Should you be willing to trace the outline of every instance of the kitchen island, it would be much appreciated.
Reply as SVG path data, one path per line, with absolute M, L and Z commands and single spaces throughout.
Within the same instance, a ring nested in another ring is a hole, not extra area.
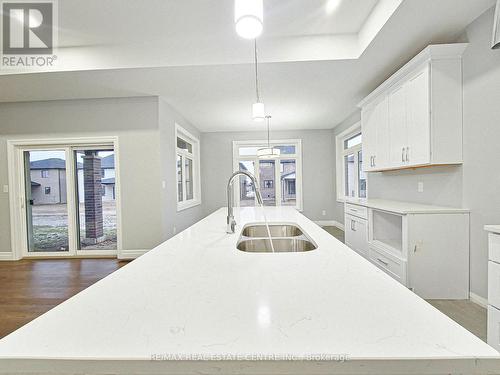
M 265 208 L 269 222 L 296 223 L 315 243 L 318 249 L 299 253 L 248 253 L 237 250 L 236 245 L 243 224 L 264 221 L 261 208 L 235 208 L 236 234 L 226 234 L 226 211 L 222 208 L 124 267 L 11 334 L 0 341 L 0 374 L 257 374 L 496 374 L 500 372 L 500 354 L 340 242 L 293 208 Z

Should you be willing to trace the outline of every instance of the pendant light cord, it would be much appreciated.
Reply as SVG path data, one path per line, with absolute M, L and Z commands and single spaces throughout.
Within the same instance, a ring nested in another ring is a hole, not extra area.
M 267 136 L 268 144 L 268 148 L 270 148 L 270 120 L 271 116 L 266 116 L 267 122 Z
M 260 103 L 259 83 L 258 76 L 258 56 L 257 43 L 257 39 L 254 39 L 254 51 L 255 71 L 255 78 L 256 90 L 256 94 L 257 102 Z

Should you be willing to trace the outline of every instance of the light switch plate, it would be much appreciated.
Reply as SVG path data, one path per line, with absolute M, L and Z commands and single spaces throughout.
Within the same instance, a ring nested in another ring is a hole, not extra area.
M 421 193 L 424 191 L 424 183 L 422 182 L 418 182 L 418 192 Z

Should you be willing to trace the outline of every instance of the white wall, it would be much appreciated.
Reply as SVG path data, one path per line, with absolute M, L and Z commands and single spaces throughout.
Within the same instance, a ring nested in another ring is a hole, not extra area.
M 335 193 L 334 175 L 335 171 L 333 139 L 331 130 L 311 130 L 309 131 L 283 131 L 271 132 L 271 139 L 302 139 L 303 168 L 303 213 L 312 220 L 333 220 L 333 205 Z M 226 187 L 228 179 L 233 172 L 232 151 L 232 140 L 263 140 L 267 137 L 266 132 L 232 132 L 202 133 L 202 191 L 204 197 L 209 197 L 204 204 L 204 213 L 208 214 L 223 206 L 227 206 Z M 322 210 L 326 210 L 326 216 L 322 215 Z
M 158 97 L 142 98 L 102 99 L 14 103 L 0 104 L 0 186 L 8 184 L 6 144 L 8 139 L 89 136 L 118 136 L 120 148 L 120 162 L 123 250 L 148 250 L 156 246 L 171 236 L 174 224 L 177 219 L 183 228 L 195 222 L 199 217 L 201 208 L 194 214 L 188 210 L 179 215 L 176 211 L 175 200 L 175 193 L 170 190 L 162 191 L 162 180 L 168 180 L 168 187 L 175 186 L 174 135 L 172 131 L 174 122 L 175 112 L 161 104 Z M 0 252 L 11 252 L 8 194 L 0 193 Z M 197 131 L 180 117 L 179 121 L 191 131 Z M 167 194 L 173 195 L 170 200 L 166 198 Z

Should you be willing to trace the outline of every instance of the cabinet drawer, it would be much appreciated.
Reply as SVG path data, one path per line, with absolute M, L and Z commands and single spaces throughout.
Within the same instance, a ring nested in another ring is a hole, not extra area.
M 406 263 L 405 261 L 394 256 L 381 249 L 379 249 L 373 246 L 369 246 L 369 255 L 370 261 L 389 275 L 401 283 L 406 286 Z
M 494 306 L 500 310 L 500 264 L 490 261 L 488 263 L 488 303 Z
M 368 217 L 368 211 L 367 207 L 355 205 L 347 203 L 346 204 L 345 209 L 345 213 L 365 219 L 369 218 Z
M 488 313 L 487 336 L 487 340 L 488 344 L 498 351 L 500 351 L 500 310 L 490 305 L 488 307 Z
M 489 260 L 494 261 L 498 263 L 500 263 L 500 235 L 498 234 L 493 233 L 489 233 L 488 237 L 489 239 Z

